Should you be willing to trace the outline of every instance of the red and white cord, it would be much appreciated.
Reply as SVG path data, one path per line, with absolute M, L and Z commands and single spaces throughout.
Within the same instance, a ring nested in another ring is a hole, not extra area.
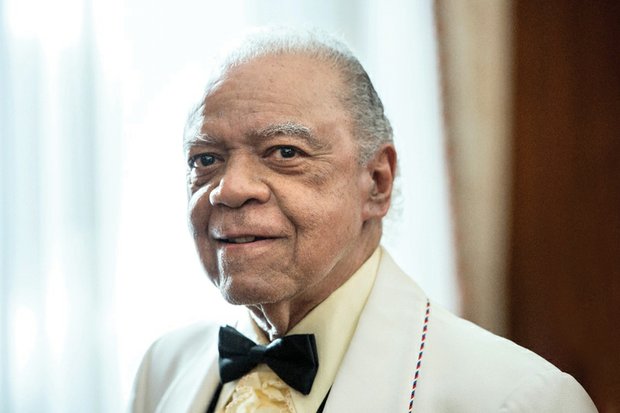
M 421 367 L 425 344 L 428 327 L 430 311 L 430 302 L 431 301 L 427 300 L 422 334 L 419 352 L 413 381 L 412 385 L 412 389 L 410 399 L 408 412 L 412 413 L 413 408 L 413 404 L 418 380 L 420 373 Z

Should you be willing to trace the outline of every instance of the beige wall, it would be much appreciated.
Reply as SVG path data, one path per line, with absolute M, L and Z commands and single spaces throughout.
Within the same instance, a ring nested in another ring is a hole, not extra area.
M 442 76 L 446 137 L 452 189 L 452 199 L 456 233 L 459 281 L 462 294 L 462 312 L 463 316 L 497 333 L 506 333 L 505 291 L 510 170 L 509 158 L 510 142 L 511 21 L 509 1 L 486 0 L 466 1 L 436 0 L 436 7 Z

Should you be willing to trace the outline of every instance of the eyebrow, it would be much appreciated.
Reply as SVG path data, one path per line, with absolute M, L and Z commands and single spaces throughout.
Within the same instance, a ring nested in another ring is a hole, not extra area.
M 300 138 L 315 150 L 323 149 L 329 146 L 328 144 L 319 140 L 313 133 L 311 129 L 306 126 L 289 121 L 286 122 L 271 124 L 263 128 L 249 132 L 247 135 L 251 140 L 267 140 L 279 136 L 290 136 Z M 184 148 L 186 152 L 194 145 L 213 145 L 218 144 L 220 140 L 205 133 L 198 133 L 184 140 Z
M 204 133 L 200 133 L 192 135 L 188 138 L 184 139 L 183 146 L 185 152 L 189 152 L 190 149 L 194 146 L 203 146 L 214 145 L 218 143 L 218 139 L 212 137 Z
M 288 121 L 286 122 L 273 124 L 249 134 L 251 138 L 268 139 L 278 136 L 283 136 L 281 135 L 296 137 L 303 140 L 314 149 L 322 149 L 329 145 L 324 142 L 320 141 L 313 133 L 311 129 L 303 125 L 298 124 L 294 122 Z

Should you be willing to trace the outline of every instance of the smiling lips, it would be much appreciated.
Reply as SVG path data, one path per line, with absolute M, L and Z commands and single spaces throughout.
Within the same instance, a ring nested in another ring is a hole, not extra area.
M 249 223 L 242 223 L 244 224 L 234 226 L 228 225 L 224 225 L 212 224 L 209 229 L 210 238 L 212 239 L 221 245 L 228 245 L 249 244 L 264 241 L 274 240 L 283 237 L 283 233 L 275 230 L 264 225 L 253 225 Z
M 265 237 L 251 236 L 244 236 L 246 237 L 224 238 L 218 238 L 218 241 L 226 243 L 241 244 L 243 244 L 262 240 L 269 239 Z

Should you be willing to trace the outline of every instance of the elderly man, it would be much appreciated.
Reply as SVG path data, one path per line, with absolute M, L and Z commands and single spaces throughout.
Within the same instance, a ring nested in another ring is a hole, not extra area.
M 416 284 L 397 267 L 387 252 L 380 247 L 382 220 L 389 209 L 396 164 L 391 128 L 379 99 L 363 67 L 344 45 L 328 36 L 305 32 L 269 31 L 250 36 L 225 59 L 220 71 L 212 78 L 201 104 L 190 117 L 185 138 L 187 161 L 190 224 L 197 250 L 208 276 L 230 303 L 247 307 L 247 315 L 227 326 L 197 325 L 164 336 L 150 348 L 137 376 L 133 404 L 133 412 L 465 412 L 596 412 L 596 408 L 577 382 L 538 356 L 454 316 L 428 299 Z

